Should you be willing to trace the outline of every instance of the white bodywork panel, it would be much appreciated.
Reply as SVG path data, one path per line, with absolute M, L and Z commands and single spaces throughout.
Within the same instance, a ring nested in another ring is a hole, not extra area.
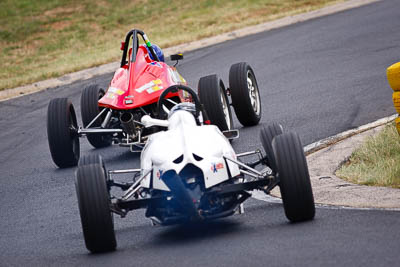
M 154 177 L 153 184 L 154 189 L 169 191 L 168 187 L 164 183 L 160 178 L 163 172 L 170 170 L 175 170 L 178 174 L 187 164 L 192 163 L 203 171 L 205 181 L 205 187 L 208 188 L 220 183 L 229 179 L 228 167 L 232 177 L 234 177 L 240 174 L 239 167 L 234 163 L 225 160 L 224 157 L 230 158 L 236 160 L 236 155 L 232 147 L 229 142 L 216 126 L 210 125 L 197 126 L 193 115 L 187 111 L 177 110 L 169 119 L 169 126 L 168 131 L 162 131 L 151 135 L 141 155 L 141 168 L 143 173 L 153 168 L 153 172 L 148 174 L 146 178 L 142 181 L 141 186 L 149 189 L 151 177 Z M 181 156 L 183 154 L 183 160 L 178 164 L 172 162 Z M 202 158 L 202 160 L 196 160 L 193 155 L 194 154 Z

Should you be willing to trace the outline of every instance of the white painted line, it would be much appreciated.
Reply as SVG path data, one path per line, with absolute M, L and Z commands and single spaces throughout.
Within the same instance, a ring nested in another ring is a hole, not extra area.
M 370 211 L 374 210 L 383 211 L 400 211 L 400 208 L 365 208 L 359 207 L 339 206 L 323 204 L 315 203 L 316 208 L 327 209 L 342 209 L 351 210 Z M 251 192 L 253 198 L 257 199 L 258 200 L 273 204 L 282 204 L 282 199 L 268 195 L 263 192 L 258 190 L 253 190 L 255 191 Z
M 255 190 L 251 192 L 253 198 L 258 199 L 256 200 L 261 200 L 270 203 L 275 203 L 282 204 L 282 199 L 268 195 L 262 191 L 258 190 Z
M 370 211 L 400 211 L 400 208 L 368 208 L 356 207 L 342 206 L 338 206 L 322 204 L 316 204 L 317 209 L 318 208 L 327 209 L 342 209 L 351 210 Z
M 253 26 L 251 26 L 200 40 L 187 43 L 164 49 L 164 53 L 166 57 L 177 52 L 187 52 L 241 37 L 275 29 L 286 26 L 316 18 L 329 15 L 346 10 L 355 8 L 382 0 L 351 0 L 344 2 L 329 6 L 316 10 L 292 16 L 287 17 Z M 49 79 L 44 81 L 40 81 L 32 84 L 10 89 L 7 89 L 0 91 L 0 102 L 25 95 L 31 94 L 49 88 L 69 84 L 78 80 L 83 80 L 91 78 L 95 76 L 113 72 L 119 67 L 119 62 L 113 62 L 96 67 L 91 68 L 68 74 L 58 78 Z

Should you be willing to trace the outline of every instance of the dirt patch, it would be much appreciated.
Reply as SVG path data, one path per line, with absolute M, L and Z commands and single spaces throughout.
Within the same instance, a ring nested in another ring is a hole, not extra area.
M 71 24 L 72 26 L 72 22 L 68 20 L 64 20 L 66 21 L 61 21 L 53 23 L 50 26 L 50 28 L 54 30 L 62 30 L 70 26 Z
M 47 11 L 43 13 L 44 16 L 49 17 L 54 17 L 62 15 L 67 15 L 79 12 L 81 12 L 85 9 L 83 8 L 85 7 L 77 5 L 79 6 L 69 7 L 58 7 Z

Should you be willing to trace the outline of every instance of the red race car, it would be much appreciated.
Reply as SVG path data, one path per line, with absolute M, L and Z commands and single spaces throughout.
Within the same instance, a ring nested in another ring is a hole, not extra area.
M 117 69 L 106 91 L 95 84 L 90 85 L 83 90 L 81 97 L 81 108 L 83 127 L 78 127 L 75 111 L 71 101 L 67 98 L 57 98 L 51 100 L 48 107 L 47 124 L 48 141 L 52 158 L 55 164 L 61 168 L 77 165 L 80 157 L 80 148 L 79 137 L 86 136 L 90 144 L 96 148 L 104 147 L 114 144 L 129 147 L 132 152 L 140 152 L 150 134 L 162 130 L 162 127 L 145 128 L 140 122 L 141 116 L 146 115 L 159 118 L 167 113 L 177 103 L 191 101 L 191 96 L 181 90 L 172 90 L 165 98 L 161 106 L 158 102 L 159 98 L 163 91 L 171 86 L 186 85 L 186 81 L 178 72 L 174 66 L 170 66 L 165 63 L 161 50 L 156 46 L 151 44 L 145 33 L 141 30 L 133 29 L 126 36 L 125 41 L 121 43 L 122 57 L 120 68 Z M 257 124 L 261 116 L 261 105 L 257 83 L 252 68 L 246 63 L 242 62 L 233 65 L 230 70 L 229 77 L 230 88 L 226 89 L 222 81 L 215 74 L 200 78 L 198 88 L 199 98 L 210 119 L 203 117 L 205 123 L 211 123 L 217 125 L 221 131 L 231 130 L 233 125 L 228 95 L 230 95 L 239 121 L 245 126 Z M 184 58 L 182 54 L 171 55 L 171 60 L 177 61 Z M 143 39 L 145 45 L 139 45 L 139 36 Z

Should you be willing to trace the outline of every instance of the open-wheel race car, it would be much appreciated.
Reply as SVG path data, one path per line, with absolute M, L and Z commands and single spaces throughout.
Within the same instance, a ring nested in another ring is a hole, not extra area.
M 107 170 L 101 157 L 93 154 L 82 157 L 78 164 L 75 183 L 84 238 L 87 249 L 92 252 L 113 251 L 116 247 L 113 213 L 125 217 L 129 211 L 144 208 L 146 217 L 150 218 L 153 224 L 166 225 L 215 219 L 232 215 L 236 212 L 243 213 L 243 202 L 251 196 L 250 190 L 261 190 L 268 194 L 279 185 L 286 215 L 292 223 L 314 219 L 315 210 L 314 200 L 306 160 L 301 142 L 297 134 L 290 132 L 283 133 L 282 127 L 275 123 L 261 129 L 261 141 L 265 154 L 258 150 L 239 154 L 235 152 L 229 141 L 217 126 L 203 124 L 209 117 L 199 98 L 192 89 L 183 85 L 175 85 L 168 88 L 161 94 L 157 104 L 159 114 L 164 112 L 163 106 L 167 101 L 166 96 L 178 90 L 182 90 L 189 94 L 194 103 L 181 103 L 174 106 L 169 112 L 167 119 L 156 119 L 144 114 L 139 122 L 146 128 L 157 126 L 168 129 L 150 135 L 141 155 L 139 169 Z M 246 163 L 243 159 L 251 154 L 258 159 Z M 120 182 L 122 175 L 129 175 L 129 182 Z M 229 121 L 229 117 L 225 115 L 222 107 L 219 115 Z M 249 116 L 244 108 L 239 116 Z M 246 110 L 254 109 L 251 100 Z
M 123 53 L 120 67 L 116 71 L 106 92 L 96 84 L 90 85 L 83 90 L 81 97 L 81 111 L 83 127 L 78 126 L 75 110 L 70 100 L 66 98 L 57 98 L 51 100 L 48 107 L 47 124 L 48 141 L 52 158 L 55 164 L 60 168 L 74 166 L 78 163 L 80 156 L 80 148 L 79 137 L 86 137 L 91 145 L 96 148 L 104 147 L 114 144 L 128 147 L 134 152 L 140 152 L 150 134 L 158 131 L 163 127 L 157 126 L 145 128 L 140 122 L 141 116 L 148 115 L 154 118 L 159 118 L 156 104 L 161 93 L 167 88 L 173 85 L 185 85 L 186 81 L 177 71 L 175 67 L 164 63 L 162 51 L 156 46 L 151 44 L 146 35 L 140 30 L 133 29 L 129 32 L 121 46 Z M 231 103 L 239 115 L 247 111 L 246 117 L 237 117 L 244 126 L 257 124 L 261 115 L 261 108 L 258 87 L 253 71 L 249 65 L 243 62 L 232 65 L 230 69 L 229 88 L 225 88 L 224 83 L 215 74 L 200 78 L 198 88 L 201 100 L 209 114 L 211 124 L 217 125 L 222 131 L 232 129 L 232 115 L 230 109 Z M 168 109 L 179 103 L 192 100 L 182 91 L 171 92 L 166 96 L 167 100 L 164 106 Z M 182 54 L 171 55 L 171 60 L 179 60 L 183 58 Z M 139 36 L 143 39 L 145 45 L 139 45 Z M 231 96 L 232 102 L 227 96 Z M 223 115 L 227 116 L 227 121 Z

